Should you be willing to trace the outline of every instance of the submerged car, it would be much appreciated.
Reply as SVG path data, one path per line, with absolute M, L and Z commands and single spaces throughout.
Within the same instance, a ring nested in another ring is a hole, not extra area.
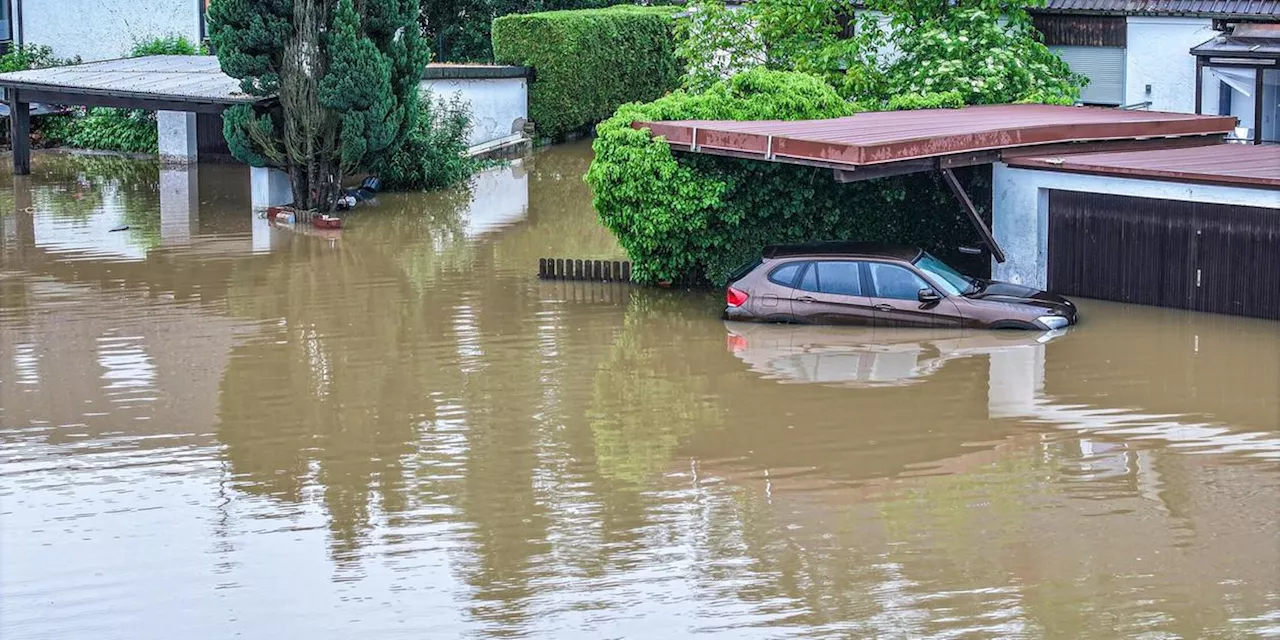
M 760 258 L 732 273 L 726 294 L 725 319 L 816 324 L 842 324 L 887 327 L 938 327 L 1049 330 L 1062 329 L 1078 322 L 1076 305 L 1060 296 L 1028 287 L 965 276 L 920 248 L 854 243 L 767 246 Z

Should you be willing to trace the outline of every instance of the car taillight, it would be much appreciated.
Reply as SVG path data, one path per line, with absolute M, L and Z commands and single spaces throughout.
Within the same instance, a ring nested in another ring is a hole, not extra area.
M 741 307 L 748 300 L 748 296 L 746 293 L 729 286 L 726 292 L 726 303 L 732 307 Z

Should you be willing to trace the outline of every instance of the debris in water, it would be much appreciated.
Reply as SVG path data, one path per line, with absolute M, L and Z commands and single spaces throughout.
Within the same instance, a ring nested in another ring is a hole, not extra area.
M 121 225 L 110 229 L 110 232 L 116 232 L 129 230 L 131 228 L 127 225 Z

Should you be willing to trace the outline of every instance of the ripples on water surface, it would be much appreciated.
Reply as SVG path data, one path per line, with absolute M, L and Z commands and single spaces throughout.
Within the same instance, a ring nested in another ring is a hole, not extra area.
M 386 198 L 334 235 L 276 230 L 249 215 L 243 170 L 205 166 L 197 176 L 135 162 L 39 157 L 35 174 L 0 188 L 0 637 L 30 638 L 748 637 L 1280 637 L 1280 329 L 1275 323 L 1085 302 L 1086 324 L 1062 336 L 871 331 L 725 324 L 714 296 L 539 281 L 533 276 L 539 256 L 620 257 L 589 207 L 586 146 L 565 146 L 481 176 L 468 192 Z

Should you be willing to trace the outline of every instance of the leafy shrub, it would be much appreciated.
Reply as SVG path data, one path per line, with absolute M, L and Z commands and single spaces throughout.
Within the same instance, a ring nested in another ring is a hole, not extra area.
M 156 153 L 158 149 L 158 131 L 154 114 L 145 111 L 99 107 L 89 109 L 75 119 L 66 143 L 75 148 L 115 151 L 126 153 Z
M 128 57 L 139 57 L 157 55 L 196 55 L 208 53 L 202 47 L 195 45 L 184 36 L 180 35 L 171 35 L 169 36 L 157 37 L 136 42 L 130 52 Z
M 464 182 L 482 163 L 468 157 L 468 137 L 472 126 L 468 104 L 457 95 L 450 99 L 442 98 L 433 102 L 429 95 L 423 97 L 416 125 L 396 152 L 384 158 L 372 168 L 372 172 L 382 180 L 385 188 L 402 191 L 413 190 L 434 190 Z
M 530 87 L 530 117 L 542 134 L 556 138 L 607 119 L 623 103 L 654 100 L 678 86 L 683 67 L 675 54 L 674 31 L 676 8 L 621 5 L 607 8 L 503 16 L 493 21 L 493 43 L 496 60 L 500 63 L 534 67 L 536 76 Z
M 12 48 L 9 52 L 0 57 L 0 73 L 45 68 L 80 63 L 79 58 L 65 59 L 55 57 L 50 46 L 22 44 Z
M 717 83 L 699 95 L 678 91 L 651 103 L 623 105 L 614 117 L 601 124 L 594 144 L 595 158 L 587 174 L 601 221 L 613 232 L 634 263 L 633 277 L 642 282 L 659 282 L 693 274 L 720 283 L 732 269 L 771 243 L 822 240 L 911 241 L 947 256 L 953 253 L 958 240 L 974 237 L 957 204 L 931 173 L 846 184 L 835 183 L 828 169 L 692 154 L 673 155 L 665 139 L 651 138 L 648 130 L 633 129 L 631 122 L 686 119 L 795 120 L 850 116 L 855 108 L 822 80 L 806 74 L 755 69 Z

